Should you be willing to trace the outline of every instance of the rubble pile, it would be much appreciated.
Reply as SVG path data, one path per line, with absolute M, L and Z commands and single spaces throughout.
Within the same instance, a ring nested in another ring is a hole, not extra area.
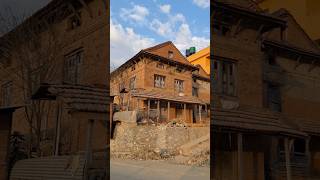
M 173 162 L 179 164 L 185 165 L 200 166 L 210 166 L 210 143 L 209 141 L 205 141 L 198 144 L 194 147 L 192 148 L 191 152 L 190 152 L 186 154 L 180 152 L 180 155 L 176 156 Z

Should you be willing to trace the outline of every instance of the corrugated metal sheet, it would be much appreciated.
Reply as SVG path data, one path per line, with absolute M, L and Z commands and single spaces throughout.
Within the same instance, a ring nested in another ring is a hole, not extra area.
M 84 174 L 85 160 L 83 155 L 78 155 L 76 156 L 61 156 L 49 157 L 37 158 L 22 160 L 17 162 L 11 171 L 10 180 L 80 180 L 84 179 Z

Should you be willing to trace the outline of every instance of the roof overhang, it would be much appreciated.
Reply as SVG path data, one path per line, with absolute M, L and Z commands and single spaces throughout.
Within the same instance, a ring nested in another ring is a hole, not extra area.
M 41 84 L 37 91 L 33 94 L 31 99 L 36 100 L 56 100 L 56 94 L 54 94 L 49 91 L 50 85 L 48 84 Z
M 270 30 L 274 28 L 279 28 L 284 29 L 288 26 L 287 25 L 286 21 L 271 15 L 264 14 L 250 10 L 230 4 L 214 1 L 211 5 L 211 6 L 213 10 L 212 12 L 216 14 L 214 18 L 220 19 L 218 18 L 224 18 L 228 16 L 233 17 L 229 20 L 234 21 L 237 17 L 247 21 L 253 22 L 255 23 L 251 25 L 255 25 L 258 29 L 262 24 L 264 28 L 263 28 L 262 32 L 265 32 Z
M 25 106 L 9 106 L 7 107 L 1 107 L 0 109 L 0 113 L 8 113 L 13 112 L 18 109 L 23 107 Z
M 121 71 L 131 66 L 141 60 L 142 57 L 148 57 L 152 59 L 153 60 L 168 64 L 174 66 L 178 66 L 183 67 L 191 71 L 198 70 L 198 68 L 190 64 L 190 65 L 179 62 L 171 59 L 167 58 L 154 54 L 148 52 L 143 50 L 142 50 L 134 56 L 119 67 L 111 73 L 111 77 L 114 74 L 116 74 Z
M 320 64 L 320 53 L 317 53 L 305 50 L 288 44 L 275 41 L 271 40 L 264 40 L 262 43 L 262 50 L 267 51 L 271 51 L 281 56 L 290 58 L 295 60 L 300 57 L 301 61 L 307 63 Z

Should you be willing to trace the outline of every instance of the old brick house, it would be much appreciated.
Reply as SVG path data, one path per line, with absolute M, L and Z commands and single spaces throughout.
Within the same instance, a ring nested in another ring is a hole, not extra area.
M 109 53 L 109 30 L 108 25 L 109 19 L 107 15 L 109 8 L 106 0 L 53 0 L 46 6 L 38 11 L 15 28 L 0 38 L 0 60 L 1 64 L 0 71 L 0 103 L 3 108 L 18 105 L 24 106 L 13 113 L 12 131 L 17 131 L 27 136 L 29 156 L 43 156 L 73 154 L 85 150 L 88 131 L 89 120 L 104 121 L 101 123 L 95 123 L 94 127 L 100 130 L 94 131 L 92 137 L 101 137 L 106 136 L 106 128 L 102 128 L 104 123 L 107 119 L 108 103 L 109 65 L 108 61 Z M 94 148 L 100 149 L 106 145 L 108 137 L 92 140 Z M 98 77 L 95 72 L 100 73 Z
M 192 65 L 187 60 L 173 44 L 169 41 L 141 51 L 118 68 L 111 73 L 111 79 L 110 83 L 111 89 L 111 95 L 115 97 L 114 102 L 120 105 L 123 110 L 137 110 L 145 112 L 147 117 L 151 118 L 154 117 L 154 120 L 159 122 L 167 122 L 173 119 L 180 119 L 189 124 L 204 122 L 208 118 L 208 114 L 206 113 L 208 102 L 201 99 L 198 95 L 203 95 L 202 90 L 192 87 L 196 84 L 193 80 L 193 75 L 201 79 L 208 79 L 208 77 L 203 77 L 202 71 L 197 73 L 200 69 Z
M 212 2 L 211 27 L 212 31 L 211 36 L 212 51 L 211 58 L 211 75 L 213 82 L 211 91 L 212 123 L 212 148 L 214 164 L 212 176 L 217 179 L 304 179 L 308 178 L 319 179 L 318 153 L 319 129 L 319 88 L 319 47 L 313 42 L 289 13 L 283 9 L 269 14 L 263 11 L 251 1 L 243 0 L 223 1 Z

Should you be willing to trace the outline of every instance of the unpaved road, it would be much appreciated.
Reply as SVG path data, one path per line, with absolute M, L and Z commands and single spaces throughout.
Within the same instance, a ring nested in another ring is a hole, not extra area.
M 209 180 L 210 176 L 210 171 L 209 167 L 198 167 L 179 165 L 173 164 L 163 161 L 140 161 L 128 160 L 112 159 L 111 161 L 110 174 L 111 180 Z

